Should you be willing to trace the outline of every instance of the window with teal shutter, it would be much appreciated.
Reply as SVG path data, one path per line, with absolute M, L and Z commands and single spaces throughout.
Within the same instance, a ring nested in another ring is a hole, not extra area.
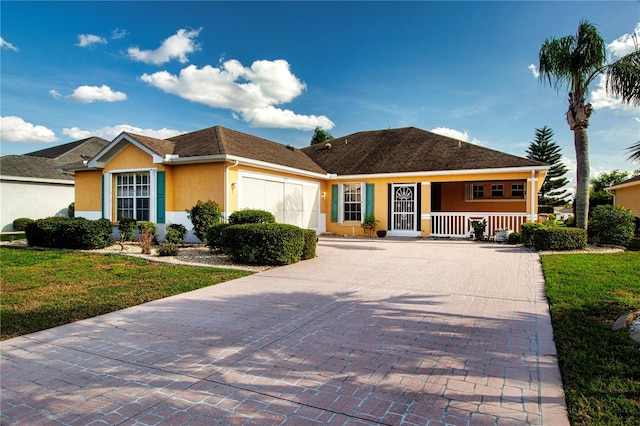
M 332 185 L 331 197 L 331 222 L 337 222 L 338 220 L 338 205 L 339 201 L 338 196 L 339 196 L 338 191 L 338 186 L 339 185 L 336 184 Z
M 165 223 L 165 201 L 166 195 L 165 172 L 157 172 L 157 223 Z
M 365 209 L 365 216 L 374 214 L 374 184 L 366 184 L 366 188 Z

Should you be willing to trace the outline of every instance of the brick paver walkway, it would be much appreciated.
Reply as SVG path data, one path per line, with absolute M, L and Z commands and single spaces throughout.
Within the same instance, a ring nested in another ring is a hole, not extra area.
M 4 341 L 1 345 L 2 424 L 129 425 L 283 424 L 494 425 L 513 424 L 568 425 L 538 256 L 522 248 L 488 243 L 442 241 L 322 239 L 315 259 L 50 330 Z

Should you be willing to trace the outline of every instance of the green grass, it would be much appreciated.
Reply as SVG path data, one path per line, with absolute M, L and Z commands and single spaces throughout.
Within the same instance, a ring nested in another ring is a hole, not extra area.
M 2 266 L 0 280 L 1 285 L 0 302 L 1 338 L 5 339 L 92 317 L 169 296 L 249 275 L 249 272 L 227 269 L 181 266 L 155 262 L 119 255 L 91 253 L 63 250 L 38 251 L 2 247 L 0 251 Z
M 549 300 L 554 334 L 571 425 L 640 425 L 640 345 L 632 341 L 626 332 L 611 332 L 611 325 L 619 316 L 640 309 L 640 251 L 609 254 L 581 254 L 541 255 L 546 284 L 546 294 Z

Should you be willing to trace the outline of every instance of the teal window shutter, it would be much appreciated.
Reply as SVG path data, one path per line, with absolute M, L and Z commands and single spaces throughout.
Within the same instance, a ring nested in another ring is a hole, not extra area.
M 338 196 L 338 187 L 337 183 L 332 185 L 331 198 L 331 222 L 337 222 L 338 220 L 338 205 L 339 201 Z
M 165 223 L 165 205 L 166 193 L 165 172 L 159 171 L 157 174 L 157 223 Z
M 365 216 L 374 214 L 374 184 L 366 184 L 365 201 Z

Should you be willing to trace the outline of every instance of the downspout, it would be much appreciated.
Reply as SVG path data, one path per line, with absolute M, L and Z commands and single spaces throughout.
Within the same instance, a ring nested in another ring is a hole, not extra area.
M 235 167 L 239 164 L 239 160 L 234 160 L 234 164 L 226 166 L 225 169 L 224 185 L 225 201 L 225 221 L 229 221 L 228 220 L 230 214 L 229 209 L 229 190 L 228 186 L 229 178 L 229 169 L 233 167 Z
M 536 186 L 535 169 L 531 169 L 531 176 L 530 201 L 531 211 L 529 215 L 529 220 L 534 223 L 537 222 L 537 210 L 534 210 L 535 205 L 537 197 Z

